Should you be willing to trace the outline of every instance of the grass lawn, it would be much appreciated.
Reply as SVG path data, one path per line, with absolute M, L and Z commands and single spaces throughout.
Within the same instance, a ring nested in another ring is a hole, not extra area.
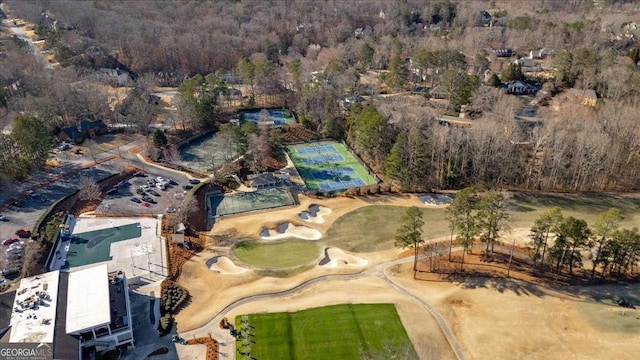
M 514 197 L 510 212 L 511 219 L 509 224 L 511 228 L 530 228 L 536 218 L 548 209 L 554 206 L 560 207 L 564 215 L 584 219 L 591 226 L 599 214 L 614 206 L 620 208 L 626 219 L 621 223 L 621 227 L 633 227 L 640 223 L 640 199 L 632 196 L 622 196 L 602 194 L 555 194 L 551 195 L 539 194 L 519 194 Z M 355 210 L 339 218 L 329 229 L 323 241 L 326 245 L 338 247 L 348 251 L 361 252 L 367 252 L 393 248 L 396 229 L 400 226 L 401 219 L 407 208 L 398 206 L 382 205 L 372 205 Z M 424 228 L 424 235 L 427 240 L 448 235 L 450 232 L 443 208 L 422 208 L 425 222 Z
M 244 241 L 237 244 L 232 250 L 236 258 L 245 263 L 263 269 L 283 269 L 305 265 L 319 257 L 319 249 L 315 242 L 302 240 L 296 240 L 289 239 L 280 241 L 267 243 L 260 243 L 253 241 Z
M 366 355 L 382 358 L 390 358 L 394 355 L 399 359 L 418 359 L 416 354 L 393 304 L 344 304 L 311 309 L 288 313 L 248 314 L 248 324 L 246 328 L 254 343 L 250 343 L 251 357 L 262 360 L 296 359 L 313 360 L 338 359 L 342 360 L 361 359 Z M 249 352 L 245 340 L 239 339 L 236 347 L 243 353 Z M 236 327 L 242 331 L 242 316 L 237 316 Z M 238 360 L 250 357 L 239 355 Z

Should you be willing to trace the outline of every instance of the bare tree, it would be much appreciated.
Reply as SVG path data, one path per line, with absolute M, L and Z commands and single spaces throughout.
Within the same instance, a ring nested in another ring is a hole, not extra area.
M 182 159 L 180 151 L 178 147 L 174 144 L 163 149 L 163 154 L 165 162 L 173 164 L 179 163 Z
M 81 176 L 79 182 L 79 190 L 78 195 L 79 199 L 84 200 L 99 200 L 102 196 L 102 192 L 100 187 L 95 180 L 87 176 Z

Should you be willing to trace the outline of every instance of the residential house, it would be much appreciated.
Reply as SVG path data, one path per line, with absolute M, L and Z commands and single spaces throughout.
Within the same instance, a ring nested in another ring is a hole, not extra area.
M 111 84 L 111 85 L 119 87 L 127 85 L 131 83 L 132 79 L 131 75 L 126 71 L 122 70 L 118 68 L 114 69 L 106 68 L 100 68 L 95 74 L 95 78 L 100 81 L 106 82 Z
M 61 129 L 57 136 L 59 140 L 79 144 L 83 142 L 87 138 L 93 138 L 105 133 L 109 130 L 102 120 L 91 121 L 89 120 L 81 120 L 75 125 L 66 127 Z
M 495 49 L 491 51 L 498 57 L 511 57 L 513 54 L 513 50 L 509 48 L 505 48 L 501 49 Z
M 539 89 L 538 87 L 519 80 L 513 80 L 504 85 L 504 89 L 507 94 L 522 95 L 532 95 L 537 93 Z
M 438 119 L 439 124 L 444 126 L 465 127 L 471 127 L 474 123 L 465 118 L 445 115 L 441 115 Z
M 540 64 L 537 64 L 533 59 L 529 58 L 526 58 L 522 57 L 524 58 L 520 58 L 514 62 L 515 64 L 520 66 L 522 72 L 537 72 L 542 70 Z
M 480 21 L 483 26 L 490 26 L 491 24 L 492 17 L 491 14 L 487 11 L 484 10 L 480 12 Z
M 433 99 L 448 99 L 450 94 L 446 89 L 444 89 L 440 84 L 429 90 L 429 97 Z
M 531 50 L 529 56 L 530 59 L 544 59 L 548 57 L 553 56 L 554 52 L 554 50 L 549 48 L 543 48 L 541 49 L 535 50 Z
M 589 89 L 584 90 L 571 88 L 567 92 L 568 97 L 574 101 L 584 105 L 595 107 L 597 103 L 598 99 L 597 92 L 596 94 L 595 90 Z

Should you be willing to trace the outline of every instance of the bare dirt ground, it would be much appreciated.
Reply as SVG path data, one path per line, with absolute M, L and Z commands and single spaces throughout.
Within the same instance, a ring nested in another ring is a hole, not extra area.
M 418 281 L 412 279 L 411 263 L 394 268 L 393 279 L 411 289 L 412 293 L 436 306 L 448 322 L 469 358 L 474 359 L 636 359 L 640 332 L 640 310 L 625 310 L 606 301 L 594 301 L 616 294 L 640 294 L 640 284 L 621 286 L 568 287 L 555 290 L 521 281 L 505 279 L 471 278 L 461 283 Z M 636 321 L 635 331 L 617 331 L 611 324 L 619 321 L 628 322 L 631 329 Z
M 446 320 L 469 359 L 635 359 L 640 333 L 640 310 L 624 310 L 610 302 L 612 296 L 626 296 L 640 293 L 640 285 L 559 288 L 554 290 L 518 280 L 471 277 L 460 282 L 418 281 L 413 279 L 410 263 L 391 267 L 386 273 L 417 297 L 434 305 Z M 370 253 L 357 253 L 367 264 L 361 267 L 339 266 L 335 268 L 317 265 L 309 270 L 287 278 L 263 277 L 252 271 L 226 274 L 210 270 L 206 262 L 216 256 L 229 256 L 229 249 L 210 245 L 185 264 L 178 282 L 192 294 L 191 304 L 176 316 L 178 332 L 196 336 L 205 336 L 209 333 L 225 336 L 211 320 L 228 305 L 247 296 L 287 290 L 314 278 L 329 274 L 357 274 L 378 264 L 400 257 L 403 251 L 395 249 Z M 336 279 L 319 282 L 291 295 L 255 301 L 240 306 L 223 315 L 233 320 L 235 315 L 246 313 L 290 311 L 341 303 L 394 303 L 416 350 L 422 359 L 440 358 L 453 359 L 454 354 L 432 315 L 413 298 L 401 293 L 379 278 L 372 275 L 355 279 Z M 213 236 L 232 233 L 258 239 L 261 229 L 283 222 L 313 226 L 324 234 L 337 218 L 355 209 L 372 204 L 424 206 L 416 196 L 395 195 L 359 199 L 337 198 L 318 200 L 301 196 L 297 207 L 242 216 L 229 217 L 217 222 L 212 231 Z M 315 203 L 330 209 L 324 223 L 310 224 L 300 219 L 299 213 Z M 524 230 L 514 229 L 509 235 L 518 243 L 526 241 Z M 216 339 L 228 342 L 231 337 Z

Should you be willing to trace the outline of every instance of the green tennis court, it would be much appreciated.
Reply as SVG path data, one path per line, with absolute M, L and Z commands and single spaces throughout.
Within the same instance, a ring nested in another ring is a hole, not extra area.
M 336 191 L 343 191 L 351 187 L 361 187 L 376 184 L 378 179 L 369 171 L 343 143 L 332 141 L 323 141 L 288 146 L 288 154 L 306 185 L 311 190 L 331 192 Z
M 269 189 L 262 189 L 251 192 L 239 192 L 232 194 L 221 194 L 209 196 L 209 212 L 212 216 L 219 215 L 227 215 L 286 206 L 295 205 L 295 201 L 289 189 L 287 188 L 273 188 Z
M 110 244 L 116 242 L 136 238 L 141 236 L 141 226 L 139 222 L 130 224 L 104 229 L 74 234 L 70 242 L 67 256 L 66 267 L 71 268 L 101 262 L 111 260 L 110 251 Z

